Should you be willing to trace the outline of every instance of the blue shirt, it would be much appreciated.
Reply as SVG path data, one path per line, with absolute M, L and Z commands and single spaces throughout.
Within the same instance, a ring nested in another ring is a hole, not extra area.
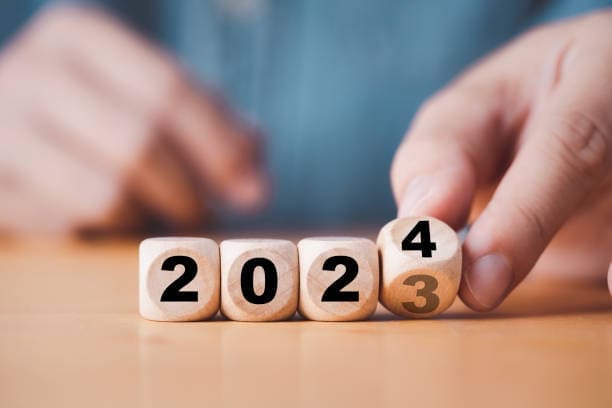
M 604 0 L 545 1 L 537 0 L 492 1 L 488 0 L 420 0 L 406 1 L 384 0 L 307 0 L 303 1 L 241 0 L 118 1 L 103 2 L 146 33 L 174 51 L 183 64 L 204 83 L 219 89 L 238 110 L 260 125 L 267 135 L 267 156 L 274 192 L 270 208 L 252 220 L 227 217 L 227 225 L 303 226 L 335 226 L 384 222 L 395 215 L 389 180 L 389 168 L 394 152 L 419 105 L 472 62 L 534 24 L 575 14 L 612 3 Z M 0 34 L 5 40 L 41 2 L 33 2 L 27 7 L 21 2 L 3 2 L 0 8 Z

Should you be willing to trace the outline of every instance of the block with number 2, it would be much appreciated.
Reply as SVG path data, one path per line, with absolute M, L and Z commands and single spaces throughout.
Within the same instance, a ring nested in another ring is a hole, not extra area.
M 379 277 L 378 254 L 376 245 L 368 239 L 352 237 L 321 237 L 304 239 L 298 242 L 300 270 L 300 287 L 299 310 L 301 315 L 311 320 L 330 321 L 341 321 L 362 320 L 367 318 L 374 313 L 378 302 Z
M 219 273 L 220 263 L 219 248 L 216 242 L 205 238 L 170 237 L 166 238 L 149 238 L 140 243 L 140 270 L 139 274 L 140 296 L 139 307 L 141 315 L 149 320 L 168 321 L 191 321 L 209 319 L 217 313 L 220 303 L 220 277 Z

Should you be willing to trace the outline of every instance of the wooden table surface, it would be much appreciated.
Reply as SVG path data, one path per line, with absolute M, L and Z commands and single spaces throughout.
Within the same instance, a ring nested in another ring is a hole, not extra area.
M 524 283 L 498 311 L 485 315 L 470 313 L 459 301 L 441 317 L 429 320 L 399 320 L 381 310 L 374 319 L 366 322 L 322 323 L 297 320 L 277 323 L 240 323 L 221 320 L 192 323 L 164 323 L 145 321 L 137 315 L 137 242 L 61 243 L 4 243 L 0 243 L 0 407 L 41 406 L 158 406 L 162 407 L 269 406 L 414 406 L 525 406 L 612 407 L 612 299 L 604 286 L 553 281 L 536 277 Z

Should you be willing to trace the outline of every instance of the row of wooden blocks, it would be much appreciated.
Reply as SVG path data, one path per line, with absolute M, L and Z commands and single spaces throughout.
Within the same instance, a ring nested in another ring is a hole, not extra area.
M 461 246 L 455 231 L 439 220 L 429 217 L 408 217 L 394 220 L 382 227 L 376 244 L 367 239 L 352 237 L 323 237 L 302 239 L 297 246 L 290 241 L 275 239 L 235 239 L 222 241 L 220 246 L 213 240 L 205 238 L 152 238 L 144 240 L 140 246 L 140 270 L 139 274 L 140 314 L 146 319 L 162 321 L 192 321 L 211 319 L 219 311 L 229 319 L 241 321 L 272 321 L 290 319 L 298 309 L 303 318 L 322 321 L 349 321 L 366 319 L 374 313 L 379 300 L 390 311 L 401 316 L 417 318 L 435 316 L 450 306 L 457 294 L 461 272 Z

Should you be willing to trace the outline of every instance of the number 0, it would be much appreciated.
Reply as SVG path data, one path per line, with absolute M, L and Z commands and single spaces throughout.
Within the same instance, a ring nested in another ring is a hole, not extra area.
M 252 258 L 244 263 L 241 273 L 241 288 L 243 296 L 246 300 L 253 304 L 266 304 L 273 300 L 276 294 L 278 287 L 278 276 L 276 268 L 273 262 L 265 258 Z M 257 267 L 261 267 L 263 269 L 265 276 L 265 285 L 263 293 L 259 295 L 255 293 L 254 286 L 254 272 Z

